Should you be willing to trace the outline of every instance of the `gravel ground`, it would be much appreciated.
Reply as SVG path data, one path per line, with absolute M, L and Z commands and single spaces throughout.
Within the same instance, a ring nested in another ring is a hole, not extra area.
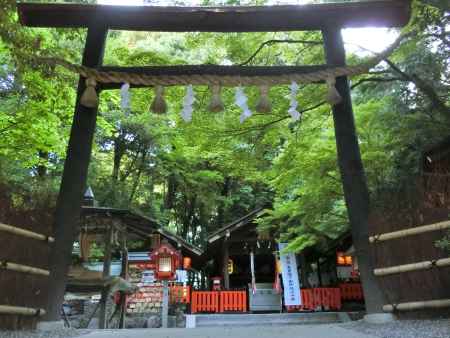
M 64 329 L 56 330 L 51 332 L 45 331 L 0 331 L 0 338 L 67 338 L 76 337 L 90 332 L 90 330 L 65 329 Z
M 0 338 L 70 338 L 89 334 L 79 338 L 146 338 L 150 336 L 156 338 L 204 338 L 208 337 L 221 338 L 246 338 L 250 337 L 267 338 L 273 338 L 281 336 L 288 338 L 375 338 L 450 338 L 450 319 L 442 319 L 440 320 L 403 320 L 381 325 L 368 324 L 363 321 L 358 321 L 342 324 L 287 326 L 252 327 L 216 328 L 184 329 L 165 329 L 111 330 L 87 330 L 63 329 L 51 332 L 27 331 L 0 331 Z
M 443 319 L 439 320 L 399 320 L 392 323 L 379 325 L 375 324 L 370 324 L 360 321 L 353 322 L 340 325 L 342 327 L 348 329 L 383 338 L 450 338 L 450 319 Z

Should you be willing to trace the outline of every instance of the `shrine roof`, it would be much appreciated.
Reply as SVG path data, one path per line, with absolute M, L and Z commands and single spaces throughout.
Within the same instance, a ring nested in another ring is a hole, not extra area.
M 201 256 L 203 254 L 203 250 L 185 240 L 181 237 L 163 228 L 163 226 L 153 219 L 136 213 L 126 209 L 120 209 L 100 207 L 82 206 L 82 216 L 88 218 L 97 217 L 115 219 L 120 220 L 122 224 L 126 226 L 128 234 L 134 233 L 141 238 L 147 238 L 155 233 L 159 233 L 164 238 L 168 239 L 171 243 L 173 245 L 180 247 L 191 255 Z M 105 231 L 109 223 L 102 221 L 97 224 L 90 225 L 85 220 L 81 226 L 82 228 L 86 227 L 88 231 L 95 233 Z
M 231 233 L 253 222 L 257 218 L 261 216 L 266 212 L 264 208 L 261 207 L 254 210 L 240 218 L 226 225 L 214 232 L 208 236 L 208 243 L 210 244 L 227 235 L 227 233 Z

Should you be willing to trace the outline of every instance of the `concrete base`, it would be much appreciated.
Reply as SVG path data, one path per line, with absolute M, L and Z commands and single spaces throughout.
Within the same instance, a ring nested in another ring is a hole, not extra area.
M 338 312 L 338 317 L 340 321 L 344 323 L 349 322 L 353 321 L 352 320 L 350 316 L 347 312 Z
M 65 328 L 64 321 L 62 320 L 60 321 L 39 321 L 37 324 L 37 325 L 36 329 L 40 331 L 53 331 L 62 330 Z
M 186 315 L 186 328 L 196 328 L 196 316 L 194 315 Z
M 393 314 L 389 313 L 376 313 L 372 314 L 368 314 L 364 316 L 363 320 L 368 323 L 371 324 L 381 324 L 390 323 L 396 320 L 396 318 Z
M 337 312 L 307 312 L 303 313 L 267 313 L 263 314 L 239 313 L 207 314 L 186 315 L 186 327 L 192 328 L 209 327 L 241 327 L 258 326 L 296 325 L 319 324 L 343 323 L 346 320 Z

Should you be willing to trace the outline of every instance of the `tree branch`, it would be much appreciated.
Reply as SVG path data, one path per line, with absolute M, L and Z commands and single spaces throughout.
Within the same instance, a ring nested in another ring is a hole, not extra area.
M 245 61 L 237 65 L 242 66 L 244 66 L 250 63 L 265 46 L 268 46 L 279 43 L 297 43 L 302 44 L 317 45 L 321 45 L 324 43 L 320 41 L 305 40 L 301 40 L 281 39 L 274 39 L 263 42 L 249 58 Z
M 405 79 L 401 78 L 392 77 L 388 78 L 370 77 L 372 78 L 364 78 L 352 84 L 351 89 L 352 89 L 366 82 L 386 82 L 401 81 L 405 81 Z
M 263 130 L 272 125 L 290 118 L 292 117 L 289 115 L 284 115 L 276 119 L 263 124 L 246 128 L 235 129 L 227 130 L 223 131 L 223 133 L 231 134 L 226 136 L 239 136 L 244 134 L 248 132 L 255 131 Z M 322 101 L 315 105 L 300 111 L 299 112 L 301 115 L 306 112 L 316 109 L 323 105 L 327 103 L 327 101 Z
M 429 99 L 431 101 L 432 107 L 436 109 L 444 114 L 448 116 L 450 115 L 450 109 L 441 99 L 437 93 L 432 86 L 427 83 L 416 75 L 414 74 L 408 74 L 404 72 L 391 61 L 387 58 L 383 60 L 397 73 L 405 79 L 415 84 L 417 88 L 425 94 Z

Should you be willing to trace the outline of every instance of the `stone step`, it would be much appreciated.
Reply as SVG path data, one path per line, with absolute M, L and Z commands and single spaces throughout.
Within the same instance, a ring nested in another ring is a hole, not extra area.
M 247 326 L 280 325 L 290 325 L 313 324 L 336 323 L 346 321 L 347 318 L 345 313 L 333 312 L 315 312 L 313 313 L 290 313 L 256 314 L 203 314 L 189 315 L 186 322 L 189 323 L 186 327 L 212 327 L 235 326 Z

